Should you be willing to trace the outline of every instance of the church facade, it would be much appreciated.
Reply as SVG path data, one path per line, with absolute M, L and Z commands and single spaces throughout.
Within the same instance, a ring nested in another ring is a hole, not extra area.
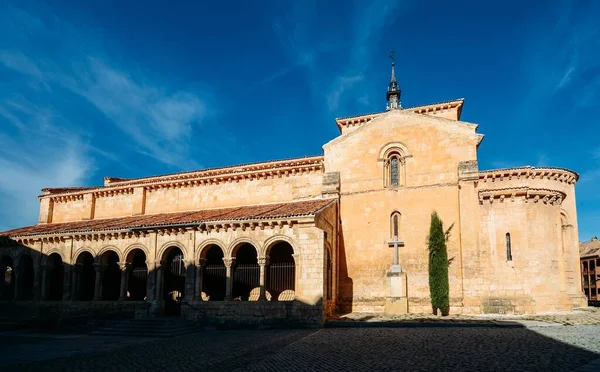
M 569 310 L 586 305 L 580 279 L 575 185 L 579 175 L 567 169 L 526 167 L 480 171 L 476 154 L 483 139 L 475 124 L 461 120 L 462 99 L 402 109 L 399 89 L 393 74 L 385 112 L 335 119 L 341 135 L 322 146 L 324 155 L 133 179 L 106 177 L 101 187 L 46 188 L 40 196 L 39 224 L 0 233 L 0 263 L 5 273 L 1 299 L 78 303 L 143 302 L 156 314 L 207 314 L 239 320 L 246 316 L 314 319 L 319 324 L 329 314 L 356 311 L 403 313 L 430 313 L 427 239 L 432 211 L 438 213 L 448 231 L 450 313 L 534 313 Z

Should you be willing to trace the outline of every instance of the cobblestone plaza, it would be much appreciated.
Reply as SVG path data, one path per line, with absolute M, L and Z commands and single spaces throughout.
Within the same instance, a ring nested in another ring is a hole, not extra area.
M 448 326 L 388 327 L 328 328 L 317 330 L 289 330 L 205 331 L 170 339 L 152 339 L 79 335 L 14 337 L 5 333 L 0 354 L 0 370 L 5 371 L 143 371 L 164 369 L 182 371 L 342 371 L 390 371 L 394 370 L 423 371 L 585 371 L 600 370 L 600 364 L 589 364 L 600 358 L 600 325 L 579 325 L 567 326 L 555 323 L 523 322 L 518 325 L 507 323 L 468 325 L 463 324 Z

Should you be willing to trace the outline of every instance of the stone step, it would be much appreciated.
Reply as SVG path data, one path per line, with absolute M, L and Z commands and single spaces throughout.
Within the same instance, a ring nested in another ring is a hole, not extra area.
M 164 338 L 175 337 L 195 332 L 201 329 L 182 318 L 144 318 L 116 323 L 103 327 L 92 332 L 90 334 L 94 335 L 138 337 L 153 337 Z

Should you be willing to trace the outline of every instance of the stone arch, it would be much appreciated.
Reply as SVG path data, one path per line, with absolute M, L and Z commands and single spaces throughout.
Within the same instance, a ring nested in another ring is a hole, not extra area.
M 76 264 L 78 263 L 78 259 L 81 254 L 85 252 L 90 253 L 96 262 L 99 255 L 92 248 L 88 247 L 82 247 L 73 253 L 72 260 L 73 263 Z
M 75 295 L 75 299 L 82 301 L 89 301 L 93 299 L 95 294 L 96 278 L 96 269 L 95 265 L 97 261 L 96 256 L 92 249 L 82 248 L 75 253 L 74 258 L 76 278 L 73 284 L 73 291 Z
M 249 244 L 253 246 L 256 250 L 257 256 L 260 255 L 261 251 L 261 245 L 255 240 L 249 237 L 240 237 L 242 238 L 238 238 L 231 243 L 228 248 L 226 258 L 233 258 L 234 256 L 234 252 L 238 250 L 241 246 L 245 244 Z
M 390 226 L 390 239 L 392 239 L 396 236 L 400 239 L 402 235 L 401 236 L 402 228 L 402 215 L 398 210 L 394 210 L 390 215 L 390 220 L 389 218 Z
M 569 215 L 567 211 L 561 208 L 560 211 L 561 224 L 562 226 L 566 226 L 570 225 L 570 220 Z
M 406 157 L 411 156 L 407 146 L 404 143 L 397 141 L 387 143 L 380 149 L 379 154 L 379 160 L 384 161 L 388 158 L 391 153 L 396 152 L 400 153 L 401 157 Z
M 294 246 L 286 239 L 281 239 L 279 236 L 279 239 L 274 239 L 265 251 L 269 255 L 269 260 L 267 261 L 265 282 L 266 292 L 270 293 L 272 301 L 289 301 L 294 300 L 295 296 L 296 282 L 296 265 L 294 255 Z
M 19 294 L 18 298 L 24 300 L 33 300 L 34 294 L 34 260 L 31 254 L 26 253 L 22 253 L 19 258 L 18 265 L 17 275 L 19 275 L 19 286 L 18 290 Z
M 260 255 L 262 257 L 266 257 L 273 246 L 280 242 L 286 242 L 291 246 L 293 250 L 293 254 L 296 255 L 300 254 L 298 247 L 295 241 L 291 237 L 284 235 L 276 235 L 268 238 L 263 244 Z
M 122 260 L 119 250 L 113 246 L 106 246 L 99 251 L 98 256 L 98 262 L 101 266 L 101 299 L 107 301 L 117 301 L 120 295 L 121 275 L 121 270 L 119 264 Z
M 131 300 L 138 301 L 144 301 L 147 297 L 147 291 L 148 267 L 147 263 L 148 255 L 146 248 L 141 244 L 131 244 L 124 252 L 124 256 L 127 263 L 126 270 L 126 277 L 125 290 L 126 292 L 121 295 Z
M 162 245 L 160 249 L 159 249 L 157 253 L 157 257 L 160 261 L 164 261 L 166 257 L 172 249 L 173 248 L 178 248 L 181 252 L 183 254 L 183 258 L 186 259 L 186 247 L 182 244 L 179 242 L 175 241 L 171 241 Z
M 140 250 L 145 254 L 147 260 L 148 258 L 149 260 L 149 251 L 146 246 L 140 243 L 136 243 L 129 245 L 123 252 L 124 263 L 125 262 L 131 262 L 132 257 L 129 256 L 134 252 L 134 251 L 139 249 Z
M 260 253 L 260 245 L 251 239 L 247 238 L 241 238 L 235 240 L 230 247 L 230 257 L 234 258 L 232 270 L 233 283 L 232 288 L 232 298 L 245 301 L 251 300 L 252 291 L 260 285 L 260 267 L 258 262 L 258 258 Z
M 164 305 L 164 315 L 180 315 L 181 307 L 181 300 L 185 297 L 186 282 L 185 251 L 184 247 L 180 243 L 174 242 L 170 242 L 161 247 L 161 253 L 160 257 L 162 264 L 162 282 L 160 292 L 163 300 L 165 300 Z
M 203 245 L 200 255 L 202 272 L 201 289 L 200 293 L 203 300 L 214 301 L 224 300 L 226 296 L 227 274 L 227 269 L 223 260 L 226 250 L 216 242 L 213 241 Z
M 228 254 L 228 250 L 225 244 L 221 241 L 217 239 L 212 238 L 204 241 L 198 245 L 196 257 L 195 256 L 196 261 L 198 261 L 205 256 L 208 249 L 206 249 L 212 246 L 217 246 L 222 250 L 224 258 Z
M 46 265 L 50 264 L 49 259 L 51 255 L 56 254 L 59 256 L 60 256 L 61 260 L 64 264 L 65 260 L 65 258 L 61 251 L 57 249 L 53 249 L 51 250 L 43 253 L 44 255 L 42 264 L 45 265 Z
M 15 296 L 15 274 L 16 274 L 13 257 L 9 254 L 5 254 L 0 257 L 0 300 L 13 300 Z
M 112 245 L 108 245 L 100 249 L 100 250 L 97 255 L 99 261 L 103 255 L 107 252 L 111 251 L 115 252 L 118 258 L 119 262 L 123 262 L 123 258 L 121 252 L 117 247 Z
M 48 283 L 46 284 L 48 287 L 48 300 L 55 301 L 61 300 L 63 295 L 64 273 L 64 263 L 63 256 L 57 251 L 48 254 L 47 259 L 47 267 Z

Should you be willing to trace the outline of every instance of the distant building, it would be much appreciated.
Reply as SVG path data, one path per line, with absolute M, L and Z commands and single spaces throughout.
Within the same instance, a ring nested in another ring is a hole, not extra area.
M 600 302 L 600 241 L 597 237 L 593 237 L 590 241 L 586 242 L 580 244 L 581 269 L 582 277 L 582 285 L 583 291 L 589 302 Z

